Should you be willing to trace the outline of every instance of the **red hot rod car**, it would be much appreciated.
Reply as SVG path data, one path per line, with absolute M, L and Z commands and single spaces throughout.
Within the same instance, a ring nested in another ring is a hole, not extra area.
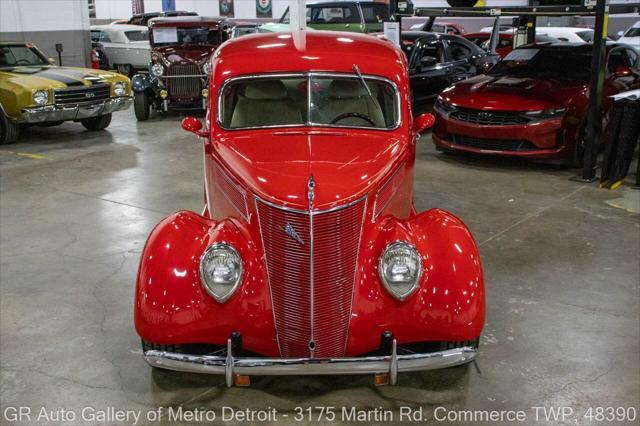
M 206 125 L 188 116 L 182 126 L 204 139 L 205 208 L 202 214 L 183 210 L 166 218 L 152 231 L 142 255 L 135 297 L 135 324 L 143 345 L 144 357 L 151 366 L 180 371 L 225 374 L 228 385 L 245 383 L 249 375 L 376 374 L 377 382 L 396 383 L 398 372 L 434 369 L 467 363 L 475 358 L 485 317 L 485 296 L 482 271 L 478 249 L 467 227 L 454 215 L 436 208 L 417 214 L 412 199 L 416 136 L 434 123 L 430 113 L 412 118 L 407 64 L 402 52 L 389 43 L 369 36 L 334 32 L 253 34 L 224 43 L 212 57 L 211 89 Z

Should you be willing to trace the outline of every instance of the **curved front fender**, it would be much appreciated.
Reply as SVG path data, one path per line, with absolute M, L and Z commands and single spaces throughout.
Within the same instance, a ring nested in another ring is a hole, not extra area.
M 189 211 L 182 211 L 168 217 L 158 224 L 149 237 L 142 254 L 136 285 L 134 320 L 137 332 L 143 340 L 161 344 L 184 343 L 204 343 L 224 345 L 231 332 L 239 331 L 243 336 L 243 344 L 246 349 L 267 355 L 278 355 L 271 303 L 263 267 L 255 245 L 241 225 L 230 219 L 216 222 Z M 241 285 L 226 303 L 219 303 L 205 291 L 198 276 L 199 260 L 206 247 L 215 241 L 224 241 L 233 245 L 239 252 L 244 261 L 244 271 Z
M 485 294 L 482 268 L 477 248 L 469 229 L 454 215 L 439 209 L 431 209 L 404 221 L 388 217 L 372 227 L 368 234 L 370 241 L 363 244 L 353 303 L 351 322 L 349 328 L 348 355 L 354 355 L 379 346 L 380 334 L 390 330 L 401 343 L 432 341 L 464 341 L 478 338 L 483 328 L 485 317 Z M 422 256 L 423 270 L 418 289 L 402 302 L 392 297 L 381 284 L 378 275 L 378 259 L 387 245 L 395 240 L 405 240 L 414 244 Z

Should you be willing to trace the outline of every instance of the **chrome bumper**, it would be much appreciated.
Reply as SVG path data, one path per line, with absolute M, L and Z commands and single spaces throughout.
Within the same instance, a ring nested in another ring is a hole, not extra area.
M 397 355 L 397 342 L 393 341 L 391 355 L 383 356 L 320 359 L 312 358 L 267 358 L 233 357 L 232 346 L 230 338 L 227 343 L 227 356 L 191 355 L 152 350 L 144 352 L 144 358 L 151 366 L 170 370 L 193 373 L 224 374 L 227 386 L 233 386 L 233 375 L 329 375 L 389 373 L 389 383 L 397 384 L 397 373 L 402 372 L 429 370 L 451 367 L 471 362 L 477 355 L 477 349 L 468 346 L 434 353 L 401 355 Z
M 21 114 L 17 120 L 18 123 L 36 123 L 56 121 L 78 121 L 87 118 L 108 114 L 116 111 L 125 110 L 132 106 L 133 101 L 132 97 L 118 97 L 95 103 L 63 106 L 53 105 L 23 109 Z

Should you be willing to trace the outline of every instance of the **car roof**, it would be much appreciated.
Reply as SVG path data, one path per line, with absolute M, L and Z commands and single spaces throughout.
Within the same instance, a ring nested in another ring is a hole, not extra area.
M 215 70 L 215 80 L 222 81 L 234 76 L 269 73 L 319 71 L 353 73 L 354 64 L 365 74 L 382 76 L 401 84 L 401 78 L 406 72 L 406 60 L 401 50 L 389 42 L 370 35 L 331 31 L 289 31 L 285 32 L 265 33 L 248 35 L 225 42 L 214 54 Z
M 196 24 L 200 23 L 205 24 L 219 24 L 227 18 L 221 17 L 191 16 L 176 16 L 174 17 L 160 17 L 152 18 L 148 24 L 150 27 L 154 25 L 175 24 Z
M 338 7 L 353 4 L 380 4 L 384 6 L 387 4 L 369 0 L 358 1 L 358 0 L 352 1 L 329 1 L 307 2 L 306 5 L 307 7 L 312 6 L 317 6 Z
M 147 31 L 147 28 L 143 26 L 126 24 L 108 24 L 106 25 L 91 25 L 89 30 L 111 30 L 115 31 L 119 30 L 126 31 L 134 30 L 139 31 Z

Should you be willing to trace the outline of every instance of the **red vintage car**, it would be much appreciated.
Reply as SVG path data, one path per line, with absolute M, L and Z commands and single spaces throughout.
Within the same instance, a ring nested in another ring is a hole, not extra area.
M 443 91 L 434 105 L 436 121 L 432 139 L 439 150 L 522 157 L 568 162 L 578 165 L 583 157 L 584 134 L 586 115 L 589 103 L 589 88 L 592 45 L 562 44 L 536 44 L 516 48 L 486 74 L 457 83 Z M 606 75 L 603 92 L 603 106 L 605 114 L 611 104 L 611 95 L 640 87 L 640 78 L 638 54 L 628 45 L 611 43 L 607 45 Z
M 247 35 L 224 43 L 213 56 L 210 85 L 213 89 L 205 124 L 187 116 L 182 126 L 203 139 L 205 204 L 202 214 L 183 210 L 164 219 L 151 233 L 141 257 L 135 300 L 135 327 L 143 343 L 144 359 L 155 368 L 226 375 L 227 385 L 244 384 L 250 375 L 377 374 L 378 382 L 396 383 L 398 372 L 441 368 L 467 363 L 475 358 L 485 317 L 485 294 L 479 253 L 469 229 L 456 216 L 436 208 L 417 214 L 412 201 L 416 136 L 434 123 L 431 113 L 412 117 L 407 63 L 403 53 L 389 43 L 367 35 L 323 31 Z

